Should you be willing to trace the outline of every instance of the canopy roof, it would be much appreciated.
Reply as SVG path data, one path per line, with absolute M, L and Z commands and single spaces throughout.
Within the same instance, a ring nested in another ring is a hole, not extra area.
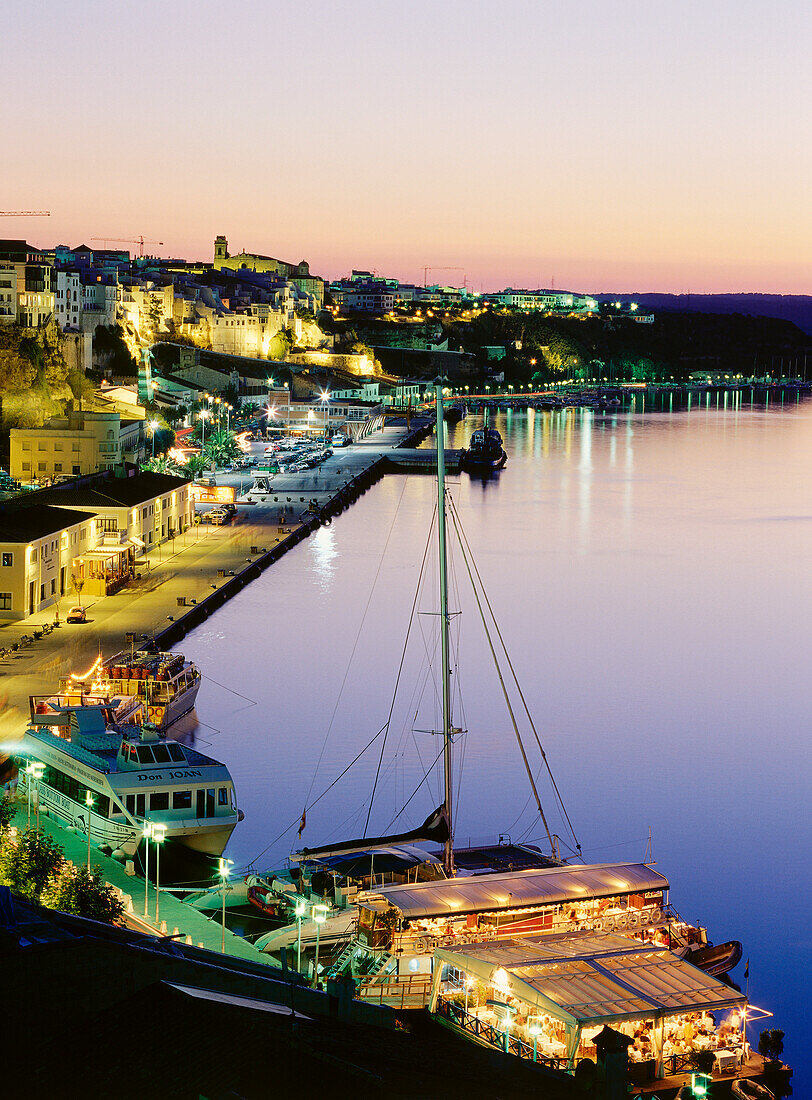
M 518 938 L 495 943 L 478 943 L 435 949 L 435 959 L 497 986 L 540 1011 L 555 1016 L 570 1025 L 591 1025 L 637 1019 L 654 1019 L 686 1012 L 716 1011 L 746 1004 L 746 996 L 701 971 L 669 950 L 608 933 L 571 933 L 534 938 Z
M 363 895 L 359 900 L 370 908 L 398 907 L 405 919 L 438 917 L 516 909 L 565 902 L 668 889 L 668 879 L 644 864 L 614 863 L 526 869 L 512 872 L 471 876 L 387 887 Z

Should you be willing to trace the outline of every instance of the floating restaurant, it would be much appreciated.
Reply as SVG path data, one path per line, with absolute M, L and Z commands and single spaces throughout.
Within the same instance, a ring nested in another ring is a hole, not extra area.
M 596 1036 L 608 1025 L 627 1036 L 631 1063 L 640 1063 L 638 1077 L 654 1079 L 679 1071 L 695 1050 L 713 1050 L 717 1070 L 734 1072 L 747 1059 L 749 1048 L 744 1031 L 748 1001 L 742 993 L 705 973 L 667 949 L 609 933 L 586 932 L 536 938 L 514 938 L 494 943 L 474 943 L 436 948 L 430 1010 L 458 1030 L 479 1042 L 562 1069 L 572 1069 L 582 1058 L 596 1059 Z M 721 1013 L 725 1017 L 718 1027 L 714 1021 Z

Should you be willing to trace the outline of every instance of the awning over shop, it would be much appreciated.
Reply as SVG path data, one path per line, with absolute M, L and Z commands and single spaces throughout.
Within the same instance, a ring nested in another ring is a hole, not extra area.
M 582 865 L 522 870 L 500 874 L 469 876 L 381 888 L 359 898 L 365 906 L 373 908 L 396 906 L 405 919 L 432 918 L 514 909 L 668 889 L 668 879 L 644 864 L 616 863 L 612 864 Z
M 628 1020 L 658 1019 L 686 1012 L 717 1011 L 745 1005 L 746 996 L 710 976 L 667 949 L 605 933 L 572 933 L 563 935 L 469 944 L 435 949 L 436 979 L 446 963 L 564 1022 L 567 1026 L 591 1026 Z

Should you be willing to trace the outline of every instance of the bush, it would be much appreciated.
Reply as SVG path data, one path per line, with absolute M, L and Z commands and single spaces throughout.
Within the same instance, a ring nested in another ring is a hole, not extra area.
M 14 815 L 15 809 L 12 799 L 7 796 L 0 797 L 0 831 L 8 827 Z
M 84 865 L 78 868 L 66 862 L 41 892 L 40 903 L 46 907 L 108 923 L 114 923 L 121 919 L 123 908 L 120 900 L 113 890 L 103 882 L 100 868 L 94 868 L 89 872 Z
M 0 883 L 8 886 L 13 893 L 33 901 L 37 901 L 49 879 L 60 871 L 65 862 L 63 851 L 52 838 L 29 828 L 13 842 L 6 831 L 0 838 Z

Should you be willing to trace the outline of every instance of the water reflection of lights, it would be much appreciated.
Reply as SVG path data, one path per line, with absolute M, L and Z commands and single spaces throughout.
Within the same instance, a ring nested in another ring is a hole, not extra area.
M 330 527 L 320 527 L 311 539 L 309 545 L 315 568 L 314 573 L 322 587 L 326 589 L 330 586 L 335 572 L 335 560 L 338 554 L 335 544 L 335 533 Z

